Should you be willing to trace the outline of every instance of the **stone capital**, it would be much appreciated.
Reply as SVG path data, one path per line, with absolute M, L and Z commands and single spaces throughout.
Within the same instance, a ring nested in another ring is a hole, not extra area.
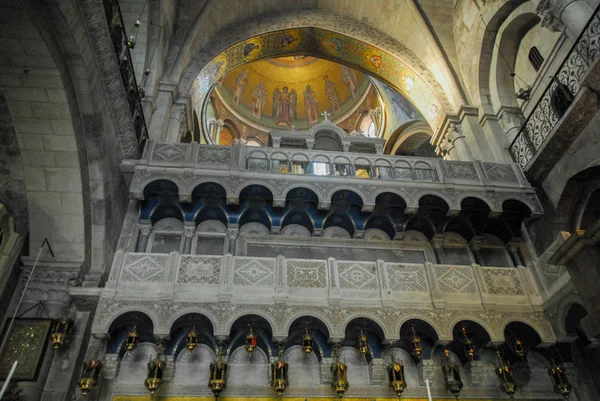
M 542 17 L 542 26 L 553 32 L 563 32 L 565 28 L 564 24 L 561 22 L 560 18 L 563 11 L 566 7 L 577 0 L 541 0 L 536 9 L 536 13 Z

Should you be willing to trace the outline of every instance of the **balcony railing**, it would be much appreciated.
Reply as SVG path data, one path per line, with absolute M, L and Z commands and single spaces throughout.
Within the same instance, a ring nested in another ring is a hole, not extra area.
M 169 254 L 141 253 L 117 251 L 106 289 L 121 293 L 176 294 L 175 297 L 204 297 L 206 302 L 217 299 L 237 297 L 258 302 L 275 299 L 301 300 L 334 304 L 342 300 L 382 305 L 390 305 L 396 302 L 407 302 L 425 307 L 449 304 L 469 304 L 490 307 L 501 300 L 503 306 L 524 307 L 528 308 L 542 301 L 533 290 L 532 280 L 526 268 L 443 265 L 439 264 L 389 263 L 382 260 L 369 262 L 361 261 L 323 260 L 258 257 L 193 255 L 174 252 Z
M 486 163 L 478 161 L 448 161 L 437 158 L 427 158 L 346 152 L 339 152 L 299 149 L 269 148 L 248 147 L 243 144 L 229 147 L 211 145 L 162 143 L 149 140 L 142 159 L 124 163 L 124 168 L 135 163 L 139 170 L 147 167 L 154 171 L 154 167 L 191 169 L 199 173 L 203 170 L 248 171 L 285 177 L 290 175 L 319 177 L 358 178 L 381 181 L 401 181 L 426 182 L 439 184 L 448 183 L 461 183 L 475 185 L 503 186 L 514 188 L 531 188 L 517 164 Z
M 123 86 L 125 91 L 128 104 L 140 150 L 143 150 L 145 142 L 148 137 L 148 132 L 142 106 L 141 100 L 144 96 L 143 92 L 139 87 L 135 75 L 133 62 L 128 43 L 131 41 L 126 32 L 122 14 L 118 0 L 104 0 L 104 6 L 105 14 L 115 53 Z
M 526 171 L 532 160 L 550 138 L 552 132 L 559 122 L 580 91 L 581 79 L 600 56 L 600 5 L 595 11 L 558 70 L 545 90 L 512 143 L 510 149 L 513 159 Z

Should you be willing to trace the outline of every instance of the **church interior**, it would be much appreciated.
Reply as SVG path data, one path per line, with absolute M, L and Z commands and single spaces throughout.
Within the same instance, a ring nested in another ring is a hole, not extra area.
M 278 401 L 355 400 L 598 401 L 600 392 L 600 0 L 0 0 L 0 401 Z

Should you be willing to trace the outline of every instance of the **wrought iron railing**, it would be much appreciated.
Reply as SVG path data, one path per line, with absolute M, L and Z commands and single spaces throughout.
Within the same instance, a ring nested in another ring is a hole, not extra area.
M 130 39 L 127 35 L 121 9 L 117 0 L 104 0 L 104 9 L 117 61 L 122 82 L 126 95 L 130 113 L 132 118 L 140 150 L 143 150 L 145 142 L 148 138 L 148 132 L 146 124 L 141 101 L 144 96 L 143 91 L 139 87 L 135 76 L 135 72 L 132 58 L 128 44 Z
M 558 70 L 538 101 L 514 140 L 511 144 L 509 149 L 514 160 L 524 169 L 534 157 L 536 153 L 545 142 L 580 90 L 580 79 L 600 56 L 600 5 L 595 11 Z

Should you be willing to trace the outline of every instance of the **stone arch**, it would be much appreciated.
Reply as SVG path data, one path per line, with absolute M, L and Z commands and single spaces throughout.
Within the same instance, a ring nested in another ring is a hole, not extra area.
M 457 324 L 463 321 L 468 321 L 473 322 L 479 325 L 485 331 L 492 341 L 497 341 L 504 342 L 504 336 L 502 332 L 498 330 L 494 330 L 485 319 L 482 319 L 474 315 L 464 314 L 466 315 L 461 315 L 449 321 L 447 327 L 446 327 L 445 338 L 453 338 L 453 331 Z
M 279 333 L 279 327 L 274 316 L 272 316 L 265 312 L 254 309 L 252 310 L 243 310 L 233 314 L 225 321 L 220 325 L 220 332 L 229 335 L 236 321 L 241 318 L 247 315 L 255 315 L 260 317 L 266 320 L 270 327 L 272 334 Z M 217 336 L 217 330 L 215 330 Z
M 252 186 L 262 186 L 270 191 L 273 199 L 279 198 L 279 191 L 270 183 L 266 181 L 254 180 L 249 180 L 251 181 L 246 181 L 233 191 L 238 199 L 239 199 L 242 191 L 246 188 Z
M 340 322 L 338 326 L 341 333 L 345 333 L 348 326 L 353 320 L 360 318 L 369 320 L 376 324 L 383 334 L 385 338 L 381 340 L 397 340 L 399 337 L 399 330 L 397 334 L 392 333 L 392 328 L 385 324 L 380 318 L 373 315 L 369 315 L 361 313 L 354 313 L 347 316 L 344 320 Z
M 143 314 L 147 316 L 151 321 L 155 332 L 161 327 L 160 323 L 160 319 L 155 312 L 155 311 L 143 304 L 138 305 L 123 305 L 123 307 L 115 311 L 103 321 L 99 320 L 99 315 L 96 315 L 92 328 L 92 333 L 97 334 L 104 334 L 108 333 L 110 328 L 115 321 L 121 316 L 131 312 Z
M 282 198 L 287 199 L 289 192 L 297 188 L 308 189 L 315 193 L 318 199 L 318 203 L 327 202 L 330 200 L 330 197 L 325 197 L 323 193 L 318 189 L 314 186 L 309 183 L 304 183 L 300 184 L 293 184 L 288 187 L 282 191 Z
M 434 133 L 429 124 L 423 121 L 417 120 L 419 121 L 411 121 L 404 124 L 394 131 L 387 140 L 384 149 L 385 154 L 395 155 L 397 151 L 407 144 L 410 139 L 411 143 L 416 141 L 421 144 L 428 139 L 430 140 Z
M 485 203 L 490 209 L 491 212 L 500 212 L 501 210 L 502 209 L 498 209 L 496 205 L 489 199 L 487 197 L 480 193 L 464 193 L 459 195 L 456 201 L 457 205 L 461 205 L 461 210 L 462 208 L 462 202 L 467 198 L 474 198 Z
M 165 322 L 165 326 L 161 328 L 167 332 L 171 331 L 173 326 L 178 319 L 186 315 L 191 314 L 197 314 L 201 315 L 205 317 L 209 320 L 212 325 L 213 332 L 217 330 L 218 324 L 217 326 L 218 318 L 214 314 L 206 310 L 199 310 L 194 307 L 186 307 L 186 308 L 179 310 L 174 314 L 170 316 L 169 320 Z
M 518 320 L 513 318 L 509 318 L 504 320 L 499 326 L 499 331 L 504 333 L 508 325 L 512 323 L 521 323 L 526 325 L 530 327 L 540 338 L 544 343 L 549 344 L 556 342 L 556 339 L 550 325 L 546 325 L 545 330 L 538 324 L 530 319 L 521 316 Z
M 420 320 L 428 324 L 432 328 L 439 339 L 451 339 L 451 336 L 447 338 L 441 335 L 442 331 L 441 329 L 433 320 L 422 315 L 413 314 L 405 316 L 395 325 L 394 330 L 400 334 L 402 326 L 407 322 L 411 320 Z
M 376 203 L 378 197 L 384 193 L 388 193 L 399 196 L 405 203 L 406 205 L 410 205 L 409 200 L 406 194 L 399 191 L 396 191 L 391 188 L 380 188 L 382 189 L 377 189 L 373 191 L 370 195 L 370 199 L 375 203 Z
M 320 313 L 316 310 L 310 310 L 310 312 L 302 311 L 291 314 L 286 320 L 283 325 L 282 330 L 284 332 L 288 335 L 290 330 L 293 323 L 300 318 L 304 317 L 308 317 L 313 318 L 319 321 L 327 328 L 328 332 L 327 334 L 331 337 L 339 335 L 339 333 L 334 330 L 334 326 L 330 321 L 328 317 Z

